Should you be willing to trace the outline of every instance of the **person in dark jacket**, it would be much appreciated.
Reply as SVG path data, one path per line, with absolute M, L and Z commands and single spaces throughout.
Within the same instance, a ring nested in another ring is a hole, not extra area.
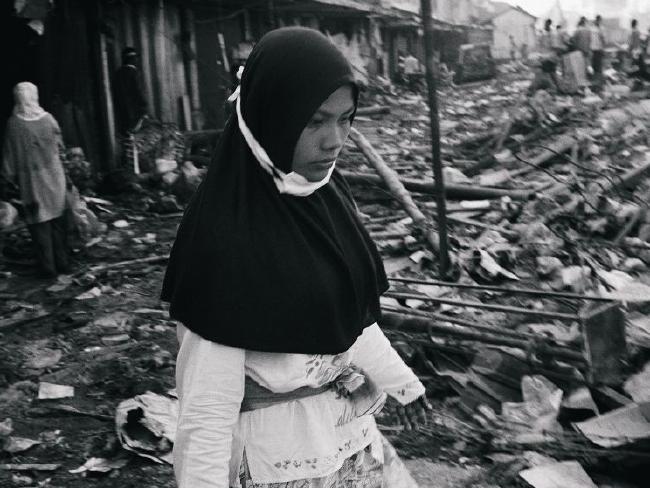
M 147 110 L 147 104 L 141 87 L 139 71 L 137 67 L 138 55 L 137 51 L 131 47 L 126 47 L 122 53 L 122 66 L 116 71 L 114 79 L 114 100 L 116 119 L 119 132 L 124 135 L 131 133 L 146 114 Z

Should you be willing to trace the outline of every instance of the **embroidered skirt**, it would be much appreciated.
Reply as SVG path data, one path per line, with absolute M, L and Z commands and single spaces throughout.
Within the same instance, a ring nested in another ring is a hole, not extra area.
M 346 459 L 340 469 L 333 473 L 324 477 L 295 480 L 287 482 L 271 483 L 256 483 L 252 481 L 245 455 L 241 464 L 240 477 L 241 488 L 418 488 L 417 484 L 413 479 L 391 444 L 382 435 L 383 463 L 376 459 L 371 452 L 371 445 Z

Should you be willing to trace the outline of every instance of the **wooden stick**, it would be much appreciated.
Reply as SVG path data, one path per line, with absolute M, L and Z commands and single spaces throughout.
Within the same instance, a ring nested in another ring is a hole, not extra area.
M 515 200 L 528 200 L 535 194 L 536 190 L 526 190 L 494 188 L 483 187 L 475 185 L 463 184 L 455 184 L 445 184 L 447 198 L 471 200 L 496 199 L 507 196 Z M 340 172 L 349 182 L 374 185 L 386 187 L 382 177 L 373 174 L 347 171 L 341 170 Z M 432 179 L 420 180 L 408 178 L 397 178 L 405 189 L 414 192 L 429 194 L 433 194 L 435 187 Z
M 467 301 L 437 297 L 433 298 L 423 294 L 397 292 L 388 290 L 384 296 L 399 299 L 410 299 L 419 300 L 462 307 L 474 308 L 511 313 L 518 313 L 528 315 L 543 317 L 551 319 L 574 320 L 579 320 L 580 316 L 575 314 L 571 314 L 556 312 L 539 311 L 528 308 L 510 306 L 472 301 Z
M 473 226 L 489 230 L 493 230 L 505 236 L 512 239 L 516 239 L 520 237 L 518 233 L 511 231 L 500 226 L 488 224 L 472 219 L 449 215 L 448 219 L 453 222 L 471 226 Z
M 419 209 L 397 175 L 383 160 L 370 144 L 368 140 L 355 128 L 351 128 L 350 137 L 356 144 L 379 174 L 381 179 L 401 204 L 405 210 L 413 220 L 415 225 L 419 226 L 425 231 L 426 239 L 433 250 L 437 253 L 439 250 L 439 244 L 438 235 L 425 215 Z
M 89 270 L 92 273 L 102 272 L 111 269 L 119 267 L 132 265 L 143 264 L 149 264 L 167 261 L 169 257 L 166 253 L 165 255 L 153 256 L 142 258 L 118 262 L 101 265 L 91 266 Z
M 495 325 L 481 325 L 474 322 L 453 316 L 401 306 L 382 305 L 382 315 L 384 311 L 394 312 L 403 315 L 414 316 L 443 322 L 447 322 L 491 334 L 498 334 L 498 336 L 515 338 L 520 340 L 527 339 L 531 340 L 539 337 L 535 335 L 528 333 L 511 330 Z
M 33 463 L 25 464 L 11 463 L 9 464 L 0 464 L 0 470 L 17 471 L 53 471 L 58 469 L 62 464 L 37 464 Z
M 489 285 L 465 284 L 435 280 L 425 280 L 397 277 L 389 277 L 388 279 L 395 282 L 419 284 L 464 289 L 472 289 L 484 291 L 491 291 L 518 294 L 525 294 L 549 298 L 559 298 L 581 300 L 604 301 L 612 301 L 612 299 L 595 295 L 588 295 L 566 292 L 560 292 L 523 288 L 515 288 Z
M 436 319 L 430 319 L 415 315 L 410 315 L 386 311 L 382 313 L 381 326 L 389 329 L 428 332 L 433 334 L 450 335 L 484 343 L 508 346 L 526 350 L 530 349 L 535 343 L 530 340 L 499 336 L 499 332 L 496 328 L 493 332 L 486 332 L 465 327 L 451 326 L 436 322 Z M 564 347 L 541 343 L 540 348 L 554 356 L 573 361 L 584 363 L 584 358 L 581 353 Z

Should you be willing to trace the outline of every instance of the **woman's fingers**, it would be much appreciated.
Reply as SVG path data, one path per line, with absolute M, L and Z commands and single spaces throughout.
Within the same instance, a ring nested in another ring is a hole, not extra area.
M 409 417 L 408 411 L 406 407 L 400 406 L 397 409 L 397 411 L 398 417 L 402 425 L 404 426 L 405 430 L 409 431 L 413 429 L 413 426 Z
M 425 409 L 420 405 L 419 404 L 416 408 L 416 413 L 418 421 L 419 424 L 425 426 L 427 425 L 427 417 Z
M 421 396 L 419 399 L 419 400 L 421 404 L 424 408 L 425 410 L 429 411 L 433 410 L 433 408 L 431 404 L 425 396 Z
M 406 431 L 417 430 L 420 426 L 424 426 L 428 424 L 428 417 L 427 412 L 433 409 L 431 405 L 424 396 L 423 396 L 405 406 L 401 405 L 397 405 L 393 413 L 393 417 L 398 425 L 402 425 Z

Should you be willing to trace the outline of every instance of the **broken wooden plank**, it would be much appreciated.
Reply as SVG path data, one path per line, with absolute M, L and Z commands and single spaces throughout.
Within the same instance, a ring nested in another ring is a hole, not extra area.
M 92 266 L 89 271 L 92 273 L 96 273 L 119 267 L 135 265 L 140 264 L 148 264 L 164 262 L 168 260 L 169 256 L 168 254 L 164 254 L 166 255 L 153 256 L 142 258 L 100 265 Z

